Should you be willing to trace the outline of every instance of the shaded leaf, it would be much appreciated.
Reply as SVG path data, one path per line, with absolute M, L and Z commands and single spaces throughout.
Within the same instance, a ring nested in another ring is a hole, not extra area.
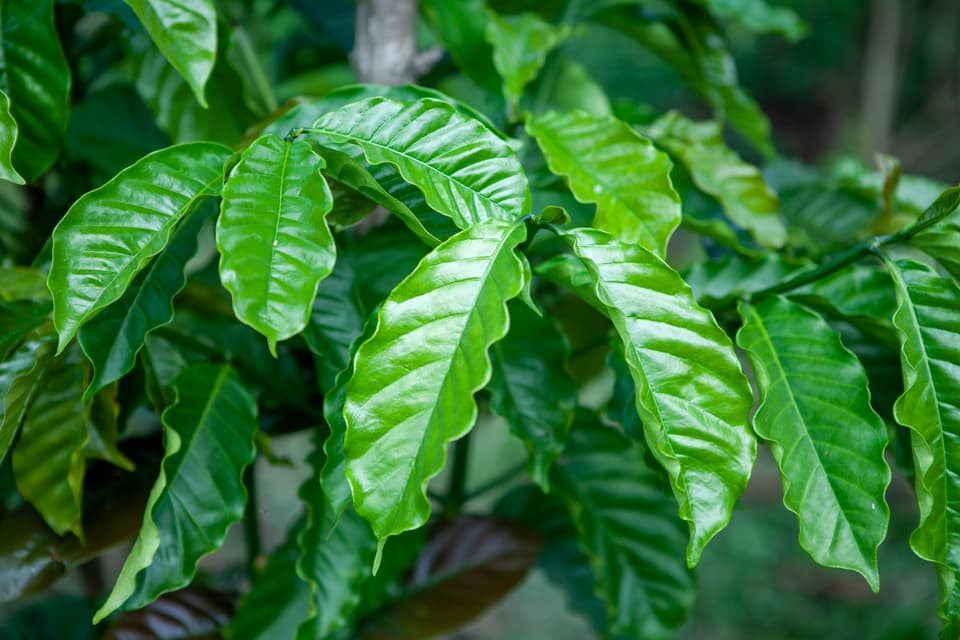
M 527 84 L 535 78 L 543 66 L 548 54 L 572 35 L 573 31 L 569 25 L 554 26 L 533 13 L 525 13 L 517 15 L 501 16 L 489 11 L 486 23 L 485 37 L 493 49 L 493 64 L 503 80 L 502 89 L 510 110 L 513 114 Z
M 0 89 L 0 179 L 6 180 L 15 184 L 24 184 L 25 182 L 13 165 L 12 154 L 17 141 L 18 131 L 17 123 L 10 112 L 10 101 L 6 94 Z
M 613 109 L 605 91 L 586 68 L 571 58 L 558 53 L 556 57 L 556 75 L 545 100 L 545 107 L 562 112 L 582 111 L 598 118 L 613 116 Z
M 162 251 L 179 221 L 193 209 L 201 199 L 218 195 L 223 177 L 223 164 L 230 155 L 228 148 L 212 143 L 198 142 L 174 146 L 150 154 L 120 173 L 103 186 L 84 195 L 73 204 L 53 232 L 53 257 L 48 283 L 54 299 L 54 320 L 60 335 L 58 351 L 62 351 L 81 326 L 100 310 L 120 298 L 136 274 L 146 266 L 151 257 Z
M 195 365 L 180 375 L 175 383 L 177 401 L 163 413 L 165 454 L 160 473 L 151 491 L 140 532 L 108 599 L 95 615 L 95 624 L 114 611 L 140 608 L 165 593 L 188 585 L 194 576 L 198 560 L 221 546 L 229 526 L 242 517 L 246 500 L 246 491 L 242 483 L 242 471 L 255 457 L 254 436 L 257 426 L 256 402 L 228 366 Z
M 757 242 L 767 247 L 776 248 L 782 247 L 787 238 L 786 230 L 778 215 L 778 202 L 776 193 L 767 185 L 758 168 L 745 162 L 724 143 L 720 126 L 713 121 L 694 122 L 675 112 L 670 112 L 655 122 L 644 131 L 685 165 L 699 188 L 719 200 L 730 219 L 739 226 L 750 231 Z
M 216 10 L 213 0 L 137 0 L 124 0 L 135 12 L 159 50 L 189 85 L 198 101 L 205 109 L 208 105 L 204 93 L 204 87 L 213 69 L 217 47 Z
M 99 392 L 85 408 L 84 418 L 88 433 L 88 440 L 85 447 L 85 456 L 106 461 L 128 471 L 132 471 L 134 467 L 133 462 L 118 449 L 118 420 L 120 408 L 117 395 L 118 391 L 118 385 L 114 383 Z
M 18 126 L 16 145 L 13 149 L 13 163 L 20 175 L 28 181 L 33 181 L 48 169 L 59 153 L 62 138 L 66 131 L 69 105 L 70 71 L 62 50 L 54 20 L 54 0 L 32 0 L 28 2 L 9 0 L 0 5 L 0 89 L 9 100 L 10 113 Z
M 539 316 L 522 303 L 516 301 L 509 304 L 510 329 L 505 338 L 491 347 L 492 376 L 488 387 L 491 393 L 490 408 L 508 422 L 512 433 L 524 441 L 530 456 L 530 474 L 545 491 L 549 486 L 549 469 L 553 462 L 563 451 L 577 400 L 577 385 L 564 369 L 570 350 L 565 338 L 553 322 Z
M 612 632 L 634 638 L 670 638 L 683 621 L 695 597 L 693 573 L 684 566 L 682 555 L 685 537 L 682 522 L 675 516 L 676 504 L 659 472 L 646 465 L 643 447 L 626 439 L 611 429 L 582 421 L 571 432 L 567 452 L 557 464 L 552 477 L 556 493 L 564 501 L 576 527 L 580 544 L 589 558 L 597 586 L 597 594 L 605 601 L 608 623 Z
M 918 247 L 933 258 L 957 280 L 960 280 L 960 221 L 952 218 L 943 221 L 919 233 L 910 240 L 910 244 Z
M 570 291 L 594 308 L 602 313 L 606 313 L 606 308 L 597 296 L 593 278 L 581 260 L 571 254 L 559 254 L 535 266 L 534 270 L 536 274 Z
M 726 255 L 717 260 L 701 261 L 694 263 L 683 275 L 684 279 L 692 288 L 698 303 L 708 308 L 717 308 L 725 306 L 742 297 L 746 297 L 777 284 L 794 274 L 808 267 L 804 263 L 790 263 L 777 254 L 769 253 L 755 259 L 733 254 Z
M 522 580 L 537 558 L 540 547 L 540 537 L 525 527 L 488 517 L 462 516 L 440 525 L 432 533 L 412 570 L 403 593 L 384 609 L 371 616 L 360 629 L 358 635 L 363 640 L 406 638 L 410 640 L 434 636 L 456 629 L 482 613 L 502 598 Z
M 680 517 L 689 523 L 691 537 L 687 555 L 689 565 L 695 566 L 707 541 L 728 523 L 734 503 L 745 488 L 755 456 L 755 441 L 747 425 L 753 398 L 728 336 L 719 327 L 711 314 L 694 302 L 692 292 L 676 272 L 647 249 L 623 244 L 602 230 L 576 229 L 562 233 L 593 276 L 597 293 L 624 344 L 625 355 L 637 389 L 637 408 L 651 452 L 667 471 L 680 508 Z
M 886 261 L 896 287 L 898 306 L 893 321 L 901 343 L 901 361 L 905 391 L 894 405 L 894 416 L 898 422 L 911 430 L 916 490 L 920 511 L 920 523 L 909 539 L 916 555 L 939 565 L 943 585 L 952 582 L 960 569 L 960 486 L 955 471 L 960 467 L 960 449 L 957 445 L 960 429 L 960 377 L 960 284 L 939 275 L 928 266 L 908 260 Z M 952 593 L 951 589 L 941 593 L 943 610 L 954 609 L 948 606 Z
M 794 41 L 800 40 L 809 33 L 809 28 L 797 15 L 792 9 L 779 6 L 772 6 L 764 0 L 707 0 L 704 2 L 715 15 L 726 22 L 733 22 L 741 25 L 750 32 L 761 34 L 772 33 Z
M 497 92 L 500 88 L 500 82 L 492 61 L 493 52 L 486 38 L 486 24 L 488 16 L 484 0 L 461 0 L 457 2 L 450 2 L 446 0 L 423 0 L 422 5 L 424 14 L 433 25 L 444 46 L 450 53 L 460 70 L 480 87 L 492 92 Z
M 39 335 L 29 338 L 15 350 L 9 358 L 0 363 L 0 393 L 3 403 L 0 426 L 0 463 L 4 459 L 20 427 L 27 406 L 33 394 L 39 387 L 53 358 L 54 346 L 52 336 Z
M 133 369 L 136 357 L 148 335 L 154 330 L 171 322 L 174 315 L 173 300 L 186 284 L 186 264 L 197 252 L 199 229 L 211 216 L 202 208 L 194 213 L 187 213 L 187 218 L 173 233 L 167 246 L 133 280 L 118 300 L 99 313 L 80 329 L 78 335 L 79 343 L 93 367 L 93 376 L 84 396 L 88 402 L 99 390 L 121 378 Z
M 429 99 L 409 103 L 383 98 L 373 98 L 350 104 L 320 117 L 308 131 L 336 142 L 356 144 L 362 149 L 367 160 L 373 164 L 389 163 L 395 166 L 406 181 L 416 185 L 423 193 L 429 206 L 452 219 L 461 228 L 487 219 L 516 220 L 530 211 L 530 192 L 524 172 L 512 149 L 503 141 L 489 132 L 480 122 L 466 118 L 445 102 Z
M 12 266 L 5 268 L 0 268 L 0 300 L 6 301 L 27 300 L 50 300 L 50 293 L 46 285 L 46 275 L 37 269 L 30 267 Z
M 342 259 L 337 261 L 331 274 L 321 282 L 313 302 L 309 322 L 303 333 L 303 337 L 317 358 L 321 389 L 329 393 L 339 372 L 352 365 L 350 345 L 363 332 L 364 316 L 355 288 L 357 275 L 349 261 Z
M 347 386 L 344 413 L 347 425 L 344 452 L 356 510 L 370 521 L 378 540 L 425 524 L 431 510 L 424 493 L 427 482 L 443 468 L 448 443 L 465 435 L 476 421 L 477 407 L 472 395 L 487 383 L 491 370 L 487 349 L 507 333 L 506 302 L 521 293 L 525 269 L 513 251 L 526 235 L 524 225 L 492 219 L 469 228 L 436 247 L 388 297 L 378 315 L 378 326 L 373 336 L 360 347 L 355 359 L 355 372 Z
M 88 437 L 81 392 L 85 384 L 82 356 L 78 347 L 73 347 L 61 356 L 52 360 L 44 369 L 43 374 L 34 380 L 34 388 L 29 391 L 23 407 L 20 437 L 12 454 L 12 463 L 18 489 L 24 499 L 34 506 L 55 533 L 62 535 L 70 531 L 82 537 L 82 499 L 85 468 L 84 451 Z
M 800 543 L 816 562 L 825 566 L 849 569 L 861 573 L 875 592 L 880 588 L 876 551 L 886 535 L 890 514 L 884 495 L 892 477 L 884 458 L 887 439 L 885 422 L 871 409 L 867 374 L 855 355 L 844 347 L 838 334 L 817 314 L 780 296 L 772 296 L 755 305 L 740 303 L 739 310 L 744 323 L 737 335 L 737 343 L 746 351 L 755 373 L 761 403 L 754 417 L 754 430 L 767 441 L 781 471 L 785 506 L 799 517 Z
M 337 632 L 349 626 L 353 612 L 360 602 L 362 585 L 370 576 L 369 569 L 376 550 L 376 541 L 367 522 L 351 510 L 338 512 L 325 497 L 318 477 L 323 456 L 319 446 L 309 459 L 313 471 L 301 487 L 298 495 L 307 507 L 307 524 L 298 538 L 300 554 L 296 567 L 297 574 L 311 586 L 310 613 L 299 627 L 296 637 L 300 640 L 331 637 Z
M 233 612 L 233 598 L 223 593 L 202 587 L 195 586 L 166 594 L 141 610 L 123 613 L 115 619 L 106 632 L 105 640 L 190 640 L 220 637 L 220 629 L 231 619 Z
M 336 258 L 336 248 L 325 218 L 332 206 L 332 197 L 326 182 L 319 172 L 324 162 L 305 141 L 287 141 L 269 134 L 260 138 L 248 147 L 226 181 L 217 228 L 217 246 L 221 255 L 219 274 L 224 287 L 232 294 L 234 312 L 239 320 L 251 326 L 266 337 L 271 352 L 276 353 L 276 343 L 297 334 L 306 327 L 319 282 L 331 272 Z
M 882 211 L 873 200 L 820 178 L 812 182 L 806 182 L 779 189 L 780 210 L 788 229 L 791 245 L 808 248 L 817 253 L 824 253 L 843 247 L 869 235 Z
M 25 337 L 48 321 L 52 307 L 49 301 L 21 300 L 6 302 L 0 302 L 0 361 L 5 360 L 8 355 Z
M 593 225 L 610 233 L 629 244 L 639 244 L 663 256 L 669 238 L 681 221 L 680 200 L 670 181 L 671 162 L 668 156 L 656 149 L 650 141 L 636 133 L 627 125 L 613 118 L 598 119 L 583 112 L 564 113 L 550 112 L 527 121 L 527 131 L 536 139 L 546 158 L 551 171 L 564 177 L 577 199 L 598 205 Z

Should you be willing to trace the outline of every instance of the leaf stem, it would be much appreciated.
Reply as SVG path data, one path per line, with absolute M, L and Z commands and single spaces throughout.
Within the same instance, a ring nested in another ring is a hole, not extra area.
M 258 559 L 262 552 L 261 534 L 260 530 L 258 496 L 256 486 L 256 475 L 255 471 L 256 459 L 244 471 L 243 482 L 247 492 L 247 501 L 244 514 L 243 527 L 246 550 L 247 569 L 250 580 L 253 581 L 256 576 Z
M 447 494 L 443 502 L 443 516 L 448 519 L 453 518 L 460 514 L 466 495 L 465 489 L 469 459 L 469 451 L 471 434 L 468 434 L 455 442 L 451 476 Z

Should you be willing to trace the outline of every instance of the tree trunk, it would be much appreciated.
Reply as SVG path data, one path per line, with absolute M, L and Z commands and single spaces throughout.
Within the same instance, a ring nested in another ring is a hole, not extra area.
M 417 25 L 418 5 L 417 0 L 357 0 L 355 44 L 351 59 L 357 78 L 360 82 L 393 85 L 405 84 L 413 81 L 415 62 L 418 53 L 417 38 Z

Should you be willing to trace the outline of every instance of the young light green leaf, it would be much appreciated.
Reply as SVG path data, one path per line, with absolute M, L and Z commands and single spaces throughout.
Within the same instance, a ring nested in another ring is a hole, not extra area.
M 745 162 L 725 144 L 720 126 L 712 121 L 694 122 L 675 112 L 670 112 L 644 130 L 674 157 L 684 164 L 700 189 L 717 198 L 732 221 L 750 232 L 759 244 L 777 249 L 786 242 L 787 231 L 778 216 L 778 202 L 776 193 L 768 186 L 759 170 L 754 166 Z
M 614 636 L 637 638 L 671 638 L 682 623 L 695 598 L 694 577 L 681 560 L 685 537 L 683 524 L 676 516 L 676 504 L 659 472 L 649 467 L 645 460 L 643 446 L 628 440 L 612 429 L 589 423 L 578 423 L 571 432 L 565 455 L 555 466 L 552 478 L 555 493 L 561 497 L 574 521 L 581 547 L 587 552 L 597 585 L 597 593 L 605 603 L 609 627 Z
M 747 424 L 753 396 L 730 341 L 709 312 L 696 304 L 691 291 L 676 272 L 649 250 L 620 242 L 600 229 L 575 229 L 561 233 L 593 276 L 598 299 L 602 302 L 624 345 L 625 356 L 636 385 L 636 405 L 652 455 L 666 468 L 680 508 L 680 517 L 690 524 L 690 543 L 686 554 L 689 566 L 696 565 L 707 542 L 729 522 L 733 504 L 745 488 L 756 455 L 756 443 Z
M 34 386 L 24 401 L 20 437 L 12 453 L 12 463 L 18 491 L 41 514 L 52 530 L 61 535 L 71 532 L 82 538 L 82 506 L 83 482 L 86 466 L 84 451 L 88 438 L 82 396 L 85 379 L 82 354 L 75 345 L 68 351 L 49 362 L 39 377 L 33 379 Z
M 310 612 L 298 629 L 297 640 L 312 640 L 316 638 L 330 638 L 350 624 L 352 613 L 360 602 L 362 585 L 370 576 L 369 568 L 376 550 L 376 541 L 367 522 L 350 509 L 339 514 L 326 498 L 318 477 L 323 455 L 318 447 L 309 459 L 313 471 L 299 490 L 299 496 L 307 507 L 307 524 L 298 538 L 300 556 L 296 565 L 296 573 L 311 586 Z
M 213 69 L 217 46 L 216 8 L 212 0 L 124 0 L 137 14 L 153 41 L 169 62 L 180 74 L 190 87 L 201 105 L 207 107 L 203 89 Z
M 142 527 L 111 594 L 94 617 L 95 624 L 114 611 L 140 608 L 164 593 L 183 587 L 191 582 L 200 559 L 221 546 L 230 525 L 242 518 L 247 496 L 242 481 L 243 470 L 255 457 L 254 434 L 258 426 L 255 399 L 229 367 L 204 364 L 188 368 L 175 382 L 177 401 L 162 414 L 166 449 L 160 472 L 148 499 Z
M 761 403 L 753 422 L 756 433 L 768 442 L 782 474 L 785 506 L 798 515 L 801 546 L 821 565 L 853 570 L 863 575 L 875 593 L 879 588 L 877 549 L 885 537 L 890 515 L 884 495 L 892 475 L 883 455 L 887 444 L 886 425 L 871 407 L 866 372 L 855 355 L 844 347 L 838 334 L 819 315 L 780 296 L 771 296 L 756 305 L 740 303 L 739 310 L 744 323 L 737 335 L 737 342 L 746 352 L 755 373 Z
M 503 81 L 502 89 L 511 113 L 515 113 L 517 104 L 522 96 L 526 85 L 534 79 L 542 68 L 548 54 L 572 35 L 573 30 L 567 23 L 556 27 L 533 13 L 503 16 L 488 11 L 485 37 L 493 49 L 493 62 Z
M 523 440 L 530 454 L 530 474 L 546 492 L 549 487 L 549 469 L 555 459 L 563 451 L 577 401 L 576 384 L 564 368 L 569 354 L 569 347 L 564 336 L 552 321 L 539 316 L 523 304 L 516 301 L 509 304 L 510 329 L 506 337 L 491 348 L 492 377 L 488 386 L 491 394 L 490 408 L 507 421 L 512 433 Z
M 324 160 L 314 153 L 306 141 L 287 141 L 274 135 L 266 135 L 253 142 L 232 170 L 223 188 L 223 198 L 217 226 L 217 245 L 221 255 L 219 274 L 224 287 L 231 293 L 236 317 L 265 336 L 271 352 L 276 353 L 276 343 L 297 334 L 306 327 L 319 282 L 332 271 L 336 257 L 336 248 L 325 218 L 333 203 L 329 187 L 320 172 Z
M 6 94 L 0 89 L 0 179 L 6 180 L 15 184 L 24 184 L 25 182 L 13 165 L 12 154 L 17 141 L 18 131 L 17 124 L 10 112 L 10 101 Z
M 99 313 L 80 329 L 78 336 L 80 345 L 93 367 L 93 376 L 85 395 L 85 401 L 89 402 L 97 392 L 125 375 L 133 369 L 136 357 L 147 335 L 156 329 L 169 323 L 174 317 L 173 299 L 183 288 L 186 282 L 185 266 L 197 251 L 197 236 L 205 220 L 210 218 L 202 208 L 187 218 L 174 233 L 167 247 L 142 271 L 136 276 L 121 298 Z
M 16 145 L 13 149 L 13 163 L 20 175 L 28 181 L 32 181 L 46 171 L 57 157 L 67 126 L 69 104 L 70 70 L 62 50 L 54 18 L 55 0 L 6 0 L 0 3 L 0 89 L 9 100 L 10 113 L 18 126 Z
M 624 123 L 613 118 L 596 118 L 583 112 L 560 113 L 549 112 L 527 121 L 527 132 L 536 139 L 545 156 L 551 171 L 565 177 L 570 188 L 579 201 L 597 204 L 594 226 L 610 233 L 627 244 L 639 244 L 661 256 L 665 254 L 667 242 L 681 220 L 680 199 L 670 180 L 672 163 L 667 155 L 657 150 L 651 142 L 634 131 Z
M 344 413 L 346 424 L 345 451 L 347 473 L 357 511 L 368 520 L 381 544 L 387 537 L 425 524 L 431 508 L 425 494 L 426 484 L 444 467 L 448 443 L 467 434 L 476 420 L 477 406 L 472 395 L 487 383 L 491 370 L 487 349 L 508 332 L 507 301 L 520 294 L 524 281 L 524 268 L 514 250 L 525 237 L 524 225 L 491 219 L 468 228 L 437 247 L 390 294 L 380 310 L 375 334 L 359 347 L 355 360 L 355 371 L 347 386 Z
M 359 145 L 370 164 L 388 163 L 394 165 L 405 180 L 417 186 L 423 193 L 429 206 L 438 212 L 450 217 L 461 229 L 487 219 L 516 220 L 531 210 L 529 186 L 523 170 L 512 149 L 478 121 L 466 118 L 448 103 L 426 98 L 410 103 L 383 98 L 372 98 L 350 104 L 320 117 L 308 131 L 337 143 Z
M 84 195 L 73 204 L 53 232 L 52 262 L 48 282 L 54 301 L 54 321 L 59 333 L 58 352 L 63 350 L 79 329 L 99 311 L 120 298 L 133 279 L 147 264 L 152 257 L 162 251 L 180 220 L 192 210 L 202 199 L 219 195 L 223 176 L 223 164 L 231 155 L 229 148 L 213 143 L 197 142 L 174 146 L 149 154 L 101 187 Z
M 960 487 L 955 471 L 960 467 L 960 372 L 960 285 L 941 276 L 928 266 L 908 260 L 887 260 L 887 265 L 896 287 L 898 306 L 893 321 L 901 343 L 901 361 L 905 390 L 895 403 L 894 414 L 896 421 L 910 429 L 916 478 L 915 483 L 920 510 L 920 521 L 910 540 L 912 549 L 922 558 L 934 562 L 955 574 L 960 570 Z M 944 600 L 950 593 L 943 593 Z

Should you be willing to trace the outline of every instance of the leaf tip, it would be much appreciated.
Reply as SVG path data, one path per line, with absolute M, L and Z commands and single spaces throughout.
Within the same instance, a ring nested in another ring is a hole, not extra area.
M 378 572 L 382 559 L 383 550 L 386 543 L 387 539 L 386 537 L 380 537 L 377 541 L 377 546 L 374 558 L 372 570 L 372 575 L 375 576 Z

